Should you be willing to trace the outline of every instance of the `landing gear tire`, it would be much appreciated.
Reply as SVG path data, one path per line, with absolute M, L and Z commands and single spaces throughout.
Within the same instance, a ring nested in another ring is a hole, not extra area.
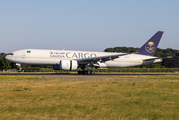
M 94 74 L 94 71 L 78 71 L 78 74 L 84 74 L 82 75 L 86 74 L 86 75 L 90 74 Z
M 22 72 L 22 68 L 19 68 L 18 72 Z
M 90 74 L 95 74 L 95 72 L 94 71 L 90 71 Z
M 83 74 L 83 71 L 78 71 L 78 74 Z

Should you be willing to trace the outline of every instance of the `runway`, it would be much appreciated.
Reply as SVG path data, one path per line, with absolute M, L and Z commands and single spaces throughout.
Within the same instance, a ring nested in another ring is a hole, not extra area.
M 179 74 L 166 74 L 160 73 L 162 74 L 158 73 L 157 74 L 151 73 L 153 74 L 145 73 L 129 73 L 131 74 L 127 73 L 100 73 L 102 74 L 98 73 L 91 75 L 80 75 L 76 73 L 36 73 L 30 72 L 32 73 L 0 73 L 0 75 L 15 75 L 30 76 L 37 76 L 52 77 L 65 77 L 63 76 L 72 77 L 81 77 L 79 76 L 83 77 L 96 76 L 107 76 L 111 75 L 114 76 L 118 76 L 129 75 L 127 76 L 136 75 L 148 75 L 152 76 L 157 75 L 172 75 L 176 76 L 179 75 Z

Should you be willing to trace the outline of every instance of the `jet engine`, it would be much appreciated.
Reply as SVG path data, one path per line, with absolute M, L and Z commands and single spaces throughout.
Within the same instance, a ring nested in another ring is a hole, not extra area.
M 78 64 L 76 60 L 61 60 L 59 65 L 56 65 L 52 66 L 53 70 L 76 70 L 78 68 Z

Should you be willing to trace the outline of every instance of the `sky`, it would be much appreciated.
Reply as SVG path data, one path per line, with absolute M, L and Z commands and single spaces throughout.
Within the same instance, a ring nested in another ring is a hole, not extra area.
M 106 0 L 0 0 L 0 53 L 4 52 L 6 53 L 22 49 L 41 49 L 68 50 L 91 51 L 103 51 L 107 48 L 112 47 L 140 47 L 158 31 L 164 31 L 164 33 L 158 47 L 164 49 L 168 48 L 179 49 L 179 0 Z

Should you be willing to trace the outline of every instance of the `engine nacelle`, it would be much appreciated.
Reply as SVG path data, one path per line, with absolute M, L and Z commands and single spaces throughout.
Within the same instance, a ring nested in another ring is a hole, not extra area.
M 61 60 L 59 65 L 56 65 L 52 66 L 53 70 L 76 70 L 78 68 L 78 64 L 76 60 Z
M 78 68 L 78 64 L 76 60 L 61 60 L 60 63 L 60 69 L 63 70 L 76 70 Z

